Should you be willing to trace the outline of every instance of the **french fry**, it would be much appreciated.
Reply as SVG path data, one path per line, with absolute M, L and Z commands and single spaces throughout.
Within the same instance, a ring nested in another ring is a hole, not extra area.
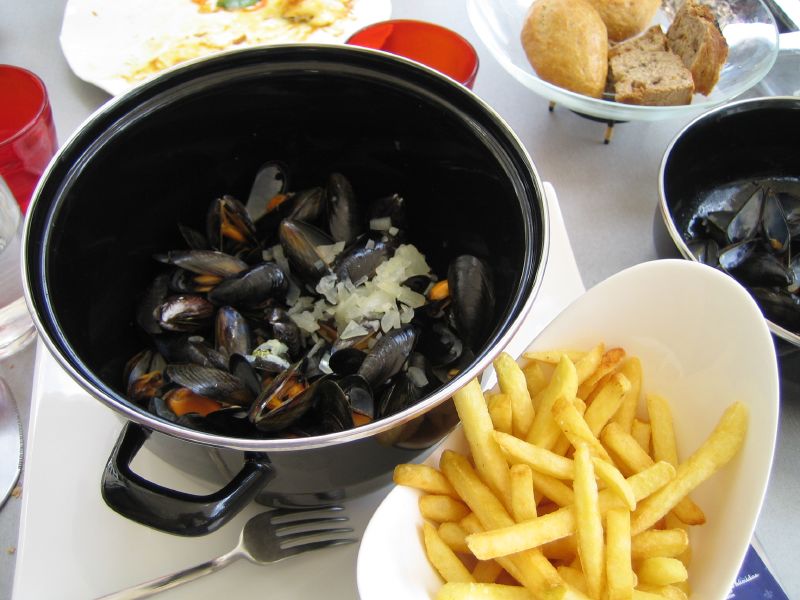
M 578 389 L 577 396 L 587 399 L 597 383 L 609 374 L 615 371 L 625 357 L 625 351 L 621 348 L 612 348 L 604 352 L 601 358 L 600 363 L 593 373 L 586 378 L 581 384 Z
M 663 597 L 659 595 L 637 589 L 634 589 L 633 592 L 633 597 L 632 595 L 633 600 L 663 600 Z
M 436 600 L 535 600 L 530 592 L 523 587 L 489 583 L 446 583 L 438 592 L 436 596 Z
M 510 396 L 501 393 L 489 398 L 487 402 L 489 412 L 495 431 L 512 434 L 512 422 L 513 416 Z
M 653 460 L 642 448 L 632 435 L 625 432 L 619 424 L 612 422 L 605 427 L 601 435 L 601 439 L 604 445 L 618 457 L 621 471 L 625 474 L 640 472 L 653 464 Z M 703 512 L 688 498 L 681 498 L 674 508 L 676 515 L 684 522 L 688 524 L 701 524 L 706 521 Z
M 640 360 L 636 357 L 630 357 L 620 366 L 619 373 L 627 378 L 630 384 L 630 388 L 623 398 L 622 403 L 612 419 L 615 422 L 626 432 L 630 433 L 631 427 L 638 408 L 642 382 L 642 368 Z
M 515 360 L 509 355 L 503 352 L 494 360 L 493 365 L 496 371 L 499 385 L 503 393 L 507 394 L 511 399 L 513 422 L 513 433 L 519 437 L 524 437 L 530 428 L 534 418 L 533 404 L 527 388 L 527 384 L 524 373 Z
M 558 364 L 565 355 L 573 363 L 582 358 L 587 354 L 585 351 L 573 350 L 547 350 L 543 351 L 527 351 L 522 354 L 525 359 L 553 365 Z
M 605 345 L 600 343 L 582 356 L 581 358 L 575 361 L 578 383 L 580 385 L 590 376 L 596 371 L 601 362 L 605 349 Z
M 675 479 L 643 502 L 638 506 L 632 518 L 632 531 L 634 535 L 646 530 L 673 508 L 683 498 L 704 481 L 730 461 L 738 452 L 744 442 L 748 425 L 748 409 L 742 402 L 735 402 L 724 413 L 716 428 L 702 445 L 688 460 L 677 467 Z
M 451 451 L 444 451 L 440 460 L 440 468 L 466 504 L 470 507 L 484 529 L 497 529 L 511 526 L 515 523 L 503 505 L 492 492 L 490 488 L 482 482 L 473 469 L 467 458 Z M 525 550 L 505 562 L 497 560 L 514 578 L 535 594 L 541 594 L 546 590 L 562 582 L 555 569 L 541 553 L 535 550 Z M 480 560 L 485 560 L 490 557 L 475 556 Z M 475 533 L 470 536 L 482 535 L 482 533 Z M 537 519 L 526 523 L 539 521 Z
M 532 474 L 534 489 L 556 504 L 561 507 L 570 505 L 574 503 L 574 494 L 572 488 L 555 478 L 533 471 Z
M 680 559 L 688 569 L 692 556 L 692 549 L 688 542 L 688 532 L 689 526 L 676 517 L 674 511 L 672 511 L 666 515 L 664 519 L 666 529 L 678 529 L 686 533 L 686 545 L 683 551 L 674 555 L 674 557 Z M 687 496 L 682 503 L 690 498 Z
M 559 574 L 566 583 L 574 588 L 584 594 L 588 593 L 585 576 L 582 571 L 574 567 L 562 565 L 557 568 Z
M 521 522 L 537 518 L 536 502 L 534 498 L 532 472 L 530 466 L 523 464 L 512 465 L 510 472 L 511 476 L 511 508 L 512 516 L 516 522 Z
M 441 495 L 422 495 L 419 500 L 419 508 L 421 515 L 425 518 L 438 523 L 459 521 L 470 512 L 468 507 L 463 503 L 449 496 Z
M 619 408 L 624 397 L 630 388 L 630 383 L 626 377 L 619 373 L 615 373 L 606 381 L 584 413 L 584 418 L 593 434 L 597 437 L 604 427 Z
M 510 481 L 509 468 L 500 448 L 493 436 L 492 422 L 478 380 L 474 379 L 453 395 L 456 409 L 462 423 L 465 436 L 468 442 L 475 465 L 478 471 L 493 491 L 505 502 L 510 496 Z
M 478 561 L 472 571 L 472 575 L 476 582 L 481 583 L 494 583 L 503 571 L 502 565 L 493 560 L 488 561 Z
M 545 449 L 526 442 L 510 435 L 495 431 L 494 436 L 501 448 L 507 452 L 513 462 L 523 463 L 540 473 L 560 479 L 574 479 L 574 465 L 572 460 L 556 454 Z
M 577 554 L 577 544 L 574 534 L 566 537 L 555 540 L 541 546 L 540 549 L 545 556 L 552 560 L 559 560 L 566 563 L 574 559 Z
M 533 400 L 547 385 L 549 380 L 539 362 L 532 361 L 525 365 L 522 369 L 524 373 L 529 394 Z M 538 408 L 534 405 L 534 411 Z
M 673 585 L 663 586 L 652 586 L 644 584 L 641 584 L 637 587 L 642 591 L 652 593 L 668 600 L 688 600 L 687 595 L 679 588 Z
M 632 424 L 631 431 L 631 435 L 637 442 L 642 449 L 650 456 L 650 448 L 651 428 L 650 424 L 635 418 Z
M 546 449 L 552 448 L 562 433 L 553 416 L 553 406 L 558 398 L 562 397 L 570 401 L 575 397 L 578 385 L 577 373 L 574 363 L 566 356 L 562 356 L 554 371 L 551 379 L 547 387 L 543 389 L 537 397 L 537 411 L 532 425 L 525 439 L 531 443 Z
M 682 529 L 671 529 L 661 530 L 649 529 L 631 537 L 631 556 L 636 560 L 655 557 L 678 557 L 689 547 L 688 533 Z
M 430 562 L 446 582 L 475 582 L 470 572 L 450 548 L 439 537 L 435 527 L 426 521 L 423 525 L 423 534 L 426 552 Z
M 623 509 L 610 509 L 606 515 L 606 563 L 608 600 L 631 600 L 633 595 L 634 581 L 634 576 L 631 563 L 630 511 Z
M 455 491 L 444 476 L 436 469 L 427 465 L 419 464 L 400 464 L 395 467 L 393 475 L 393 479 L 396 484 L 419 489 L 430 494 L 448 495 L 458 499 L 458 497 Z
M 466 541 L 472 553 L 479 559 L 483 560 L 500 557 L 540 546 L 575 533 L 576 529 L 575 506 L 571 505 L 563 507 L 552 513 L 541 515 L 534 520 L 517 524 L 486 526 L 487 531 L 468 535 Z M 649 496 L 666 485 L 675 475 L 675 468 L 667 463 L 659 462 L 641 473 L 634 475 L 627 480 L 634 492 L 637 502 Z M 598 504 L 601 515 L 605 514 L 609 509 L 626 506 L 611 490 L 603 490 L 598 495 Z M 475 510 L 470 502 L 465 499 L 468 505 Z M 455 489 L 460 489 L 454 484 Z
M 442 541 L 455 552 L 467 554 L 470 553 L 465 540 L 467 534 L 461 526 L 457 523 L 448 521 L 440 524 L 437 531 Z
M 601 481 L 603 481 L 627 506 L 631 511 L 636 509 L 636 500 L 632 489 L 620 471 L 611 464 L 596 458 L 592 458 L 593 462 L 595 473 Z
M 575 495 L 574 511 L 575 515 L 578 553 L 581 561 L 589 595 L 594 598 L 599 598 L 604 586 L 605 574 L 605 551 L 603 539 L 603 530 L 593 463 L 588 445 L 582 443 L 575 448 L 575 476 L 573 488 Z
M 671 409 L 668 402 L 662 397 L 655 394 L 647 394 L 646 403 L 651 425 L 651 438 L 653 450 L 653 459 L 658 460 L 663 460 L 678 467 L 678 454 Z M 681 504 L 680 514 L 688 523 L 697 524 L 705 522 L 705 516 L 701 508 L 687 497 Z
M 613 464 L 612 460 L 597 438 L 593 435 L 582 415 L 576 409 L 573 404 L 561 396 L 556 401 L 553 407 L 554 415 L 556 421 L 567 438 L 573 446 L 577 448 L 581 443 L 585 443 L 593 456 L 595 456 Z
M 653 557 L 642 560 L 637 571 L 640 585 L 661 586 L 665 586 L 683 581 L 689 577 L 686 569 L 682 562 L 675 558 L 661 557 Z

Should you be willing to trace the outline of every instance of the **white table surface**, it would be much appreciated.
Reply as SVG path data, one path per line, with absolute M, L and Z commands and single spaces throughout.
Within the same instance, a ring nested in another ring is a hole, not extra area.
M 604 125 L 583 119 L 563 109 L 548 114 L 546 101 L 530 93 L 505 73 L 484 47 L 469 22 L 461 0 L 394 0 L 393 16 L 439 22 L 465 35 L 475 46 L 482 61 L 474 91 L 497 110 L 525 143 L 542 178 L 554 183 L 579 270 L 587 288 L 630 265 L 662 257 L 669 248 L 657 243 L 657 180 L 660 161 L 667 144 L 687 121 L 618 124 L 610 146 L 602 145 Z M 0 62 L 15 64 L 36 72 L 44 81 L 49 91 L 59 138 L 63 142 L 91 112 L 109 98 L 106 93 L 76 78 L 69 69 L 57 43 L 65 0 L 38 0 L 34 2 L 0 2 Z M 800 575 L 795 558 L 800 547 L 796 533 L 800 528 L 800 512 L 796 509 L 800 495 L 800 482 L 796 462 L 800 447 L 800 385 L 787 379 L 783 383 L 781 429 L 770 486 L 756 533 L 771 564 L 790 598 L 800 598 Z M 16 547 L 19 501 L 12 499 L 0 512 L 0 597 L 9 597 L 15 558 L 11 550 Z M 0 376 L 9 377 L 26 424 L 34 356 L 30 350 L 0 364 Z M 783 364 L 784 373 L 797 379 L 797 359 Z

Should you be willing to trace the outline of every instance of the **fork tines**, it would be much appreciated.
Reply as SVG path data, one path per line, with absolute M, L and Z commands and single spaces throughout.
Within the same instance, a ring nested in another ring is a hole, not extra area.
M 342 514 L 337 514 L 344 510 L 342 506 L 331 506 L 315 507 L 301 510 L 295 509 L 278 509 L 272 512 L 272 517 L 270 521 L 274 528 L 282 550 L 303 552 L 315 549 L 358 542 L 355 538 L 331 537 L 354 532 L 351 527 L 332 527 L 332 525 L 349 521 L 348 517 Z

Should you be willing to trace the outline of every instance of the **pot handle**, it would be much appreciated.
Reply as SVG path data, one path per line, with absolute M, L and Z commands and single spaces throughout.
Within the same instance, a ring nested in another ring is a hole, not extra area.
M 102 480 L 102 495 L 107 505 L 120 514 L 132 520 L 164 532 L 186 536 L 199 536 L 213 532 L 229 520 L 254 499 L 256 495 L 274 475 L 272 467 L 252 455 L 246 454 L 245 463 L 241 470 L 226 486 L 214 493 L 204 496 L 194 495 L 170 489 L 149 481 L 132 471 L 129 465 L 151 433 L 147 428 L 129 421 L 123 429 L 105 467 Z

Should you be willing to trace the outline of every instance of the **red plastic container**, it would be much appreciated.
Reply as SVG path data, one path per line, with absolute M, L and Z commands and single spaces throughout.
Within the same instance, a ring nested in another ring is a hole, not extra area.
M 22 212 L 26 211 L 33 191 L 42 173 L 57 149 L 57 139 L 50 105 L 44 84 L 36 75 L 24 69 L 9 65 L 0 65 L 0 153 L 0 174 L 5 180 L 18 203 Z
M 348 44 L 366 47 L 385 51 L 411 59 L 435 69 L 461 83 L 471 89 L 477 74 L 479 63 L 476 51 L 468 41 L 450 29 L 431 23 L 412 20 L 390 20 L 373 24 L 362 29 L 355 33 L 347 40 Z

